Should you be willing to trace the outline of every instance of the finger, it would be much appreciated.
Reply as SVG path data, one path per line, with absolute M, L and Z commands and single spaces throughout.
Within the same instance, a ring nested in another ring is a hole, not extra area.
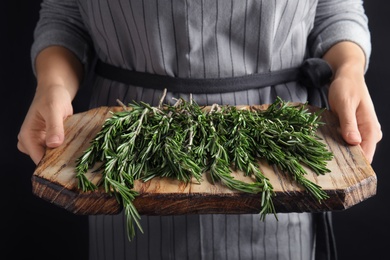
M 33 148 L 33 152 L 29 154 L 30 157 L 36 165 L 40 162 L 43 157 L 45 152 L 45 148 L 41 146 L 34 146 Z
M 362 131 L 361 129 L 363 141 L 360 144 L 365 156 L 369 162 L 370 163 L 372 163 L 376 149 L 378 142 L 382 139 L 383 135 L 380 124 L 378 123 L 374 123 L 369 125 L 372 127 L 362 127 Z
M 17 144 L 17 149 L 21 152 L 27 154 L 28 154 L 28 152 L 26 148 L 24 146 L 21 141 L 18 141 Z
M 371 132 L 367 134 L 364 134 L 363 136 L 363 140 L 360 145 L 366 158 L 370 164 L 372 163 L 376 148 L 377 144 L 381 138 L 381 133 L 380 131 L 378 135 L 376 132 Z
M 47 117 L 46 126 L 46 143 L 47 147 L 53 148 L 57 147 L 63 143 L 64 137 L 64 133 L 63 118 L 55 113 L 49 113 L 51 114 Z
M 42 144 L 42 142 L 36 141 L 40 138 L 29 137 L 31 138 L 22 138 L 20 135 L 18 136 L 19 140 L 17 144 L 17 148 L 23 153 L 27 155 L 29 155 L 33 162 L 37 165 L 43 157 L 45 152 L 45 148 Z M 22 140 L 26 140 L 24 142 L 20 141 Z
M 366 158 L 369 163 L 371 164 L 373 160 L 374 155 L 376 148 L 376 142 L 373 142 L 369 140 L 363 140 L 361 144 L 361 147 Z
M 362 142 L 362 138 L 360 132 L 358 128 L 356 117 L 356 112 L 354 109 L 346 108 L 341 111 L 338 115 L 340 123 L 340 126 L 341 134 L 344 140 L 348 143 L 352 145 L 356 145 L 361 143 Z

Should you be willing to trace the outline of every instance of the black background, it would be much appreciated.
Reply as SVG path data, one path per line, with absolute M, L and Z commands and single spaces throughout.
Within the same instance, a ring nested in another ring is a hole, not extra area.
M 31 192 L 31 175 L 36 167 L 29 158 L 16 150 L 17 134 L 32 98 L 36 86 L 30 63 L 30 50 L 33 30 L 39 14 L 40 1 L 34 0 L 25 1 L 5 0 L 0 8 L 0 38 L 0 91 L 1 96 L 0 111 L 0 147 L 1 151 L 0 164 L 0 212 L 1 216 L 0 229 L 0 254 L 2 259 L 87 259 L 87 221 L 86 216 L 75 215 L 33 196 Z M 372 35 L 373 50 L 366 79 L 385 136 L 377 148 L 377 152 L 372 165 L 378 177 L 377 195 L 346 210 L 333 213 L 339 260 L 386 259 L 389 242 L 390 227 L 388 214 L 390 209 L 388 190 L 390 190 L 389 161 L 389 141 L 387 131 L 390 125 L 389 119 L 390 105 L 389 95 L 390 57 L 390 5 L 388 1 L 371 0 L 364 2 Z M 82 92 L 75 100 L 75 113 L 86 108 Z

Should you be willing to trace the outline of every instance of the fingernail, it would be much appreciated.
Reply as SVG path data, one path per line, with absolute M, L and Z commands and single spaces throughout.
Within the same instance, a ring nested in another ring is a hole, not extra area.
M 347 135 L 347 139 L 348 137 L 349 141 L 354 142 L 361 142 L 361 137 L 359 133 L 355 132 L 350 132 Z
M 54 136 L 50 136 L 47 140 L 47 145 L 55 144 L 59 144 L 60 142 L 60 137 L 57 135 L 52 135 Z

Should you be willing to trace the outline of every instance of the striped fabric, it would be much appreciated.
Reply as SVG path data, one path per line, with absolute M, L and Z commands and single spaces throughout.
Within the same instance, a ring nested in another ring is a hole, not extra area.
M 312 5 L 316 3 L 309 1 L 269 1 L 265 4 L 254 1 L 190 1 L 79 1 L 85 3 L 79 8 L 94 37 L 95 46 L 101 59 L 116 66 L 145 71 L 151 73 L 182 77 L 208 78 L 213 77 L 228 77 L 263 71 L 274 70 L 299 65 L 306 50 L 306 46 L 303 40 L 307 35 L 314 20 Z
M 134 240 L 129 244 L 127 240 L 126 230 L 123 228 L 125 221 L 124 215 L 90 217 L 90 227 L 92 239 L 90 241 L 90 258 L 95 260 L 106 259 L 114 260 L 119 259 L 168 259 L 185 260 L 214 259 L 234 260 L 257 259 L 313 259 L 313 230 L 311 214 L 289 213 L 291 214 L 279 214 L 279 221 L 275 220 L 273 216 L 269 216 L 265 223 L 261 222 L 258 215 L 201 215 L 167 216 L 162 217 L 156 216 L 142 217 L 142 226 L 145 234 L 138 232 Z
M 92 66 L 92 61 L 95 55 L 103 61 L 122 68 L 163 75 L 186 78 L 215 78 L 239 76 L 299 66 L 306 57 L 321 57 L 326 50 L 339 41 L 346 40 L 355 42 L 361 46 L 368 59 L 370 54 L 370 37 L 367 26 L 367 20 L 360 0 L 173 0 L 43 0 L 40 18 L 34 34 L 35 39 L 31 52 L 33 64 L 38 53 L 44 48 L 51 45 L 61 45 L 72 51 L 85 65 L 87 72 Z M 261 223 L 258 215 L 220 215 L 142 216 L 142 225 L 146 233 L 138 233 L 134 241 L 128 243 L 123 214 L 112 216 L 90 216 L 90 260 L 141 259 L 190 259 L 199 260 L 238 259 L 297 260 L 314 259 L 315 243 L 315 223 L 312 214 L 306 213 L 278 214 L 278 222 L 271 216 Z M 272 103 L 278 95 L 285 100 L 304 102 L 309 98 L 307 88 L 294 82 L 258 89 L 217 94 L 198 94 L 193 97 L 200 104 L 209 105 L 213 103 L 235 105 Z M 123 84 L 98 77 L 92 73 L 92 88 L 91 107 L 106 105 L 118 105 L 115 100 L 119 99 L 125 103 L 142 100 L 153 105 L 157 104 L 161 96 L 161 91 Z M 168 92 L 165 102 L 172 102 L 172 98 L 182 97 L 188 99 L 188 95 Z
M 118 1 L 122 9 L 114 13 L 113 2 L 104 1 L 92 2 L 88 5 L 80 8 L 83 15 L 89 18 L 88 26 L 96 38 L 94 42 L 100 59 L 118 67 L 178 77 L 209 78 L 230 77 L 281 69 L 300 65 L 307 47 L 299 38 L 307 34 L 314 19 L 310 12 L 312 3 L 304 1 L 279 1 L 271 4 L 253 1 L 244 4 L 240 1 L 167 1 L 163 4 L 158 1 Z M 222 104 L 255 104 L 272 102 L 278 95 L 287 100 L 306 101 L 307 97 L 306 89 L 293 83 L 288 83 L 273 89 L 269 88 L 226 94 L 196 95 L 195 100 L 201 104 L 217 103 Z M 98 78 L 94 86 L 98 89 L 91 105 L 115 104 L 117 98 L 126 101 L 143 99 L 150 103 L 156 104 L 161 95 L 158 91 L 129 87 L 119 83 Z M 300 44 L 291 41 L 283 31 L 295 30 Z M 167 102 L 170 102 L 172 97 L 189 97 L 174 93 L 167 96 Z M 282 14 L 291 8 L 295 10 L 292 14 Z M 109 41 L 115 41 L 118 45 L 113 48 Z M 108 13 L 99 12 L 96 16 L 91 15 L 102 9 Z M 290 27 L 281 30 L 286 24 Z M 111 20 L 105 19 L 112 16 Z M 289 21 L 281 23 L 285 19 Z M 297 2 L 291 6 L 292 2 Z

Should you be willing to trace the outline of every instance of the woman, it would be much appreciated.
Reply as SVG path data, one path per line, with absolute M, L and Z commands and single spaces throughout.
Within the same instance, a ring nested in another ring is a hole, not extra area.
M 207 105 L 214 103 L 235 105 L 272 103 L 277 96 L 289 101 L 306 102 L 309 98 L 313 105 L 323 106 L 328 100 L 330 108 L 339 118 L 343 139 L 353 145 L 360 144 L 369 162 L 373 160 L 376 144 L 383 137 L 364 78 L 371 50 L 370 36 L 362 2 L 358 0 L 338 1 L 334 0 L 248 1 L 177 0 L 167 1 L 112 1 L 44 0 L 35 32 L 35 39 L 32 49 L 33 68 L 37 78 L 37 90 L 19 134 L 18 148 L 38 164 L 46 147 L 56 147 L 64 141 L 63 120 L 73 113 L 72 101 L 81 85 L 92 85 L 90 106 L 115 105 L 118 98 L 125 103 L 135 100 L 157 105 L 163 88 L 168 88 L 166 103 L 179 96 L 188 99 L 191 92 L 196 103 Z M 278 215 L 278 221 L 270 216 L 262 223 L 257 215 L 226 215 L 142 216 L 141 224 L 145 233 L 138 233 L 132 242 L 127 241 L 123 213 L 116 216 L 90 216 L 90 259 L 336 259 L 331 232 L 331 220 L 328 214 L 289 213 Z M 297 79 L 292 80 L 287 77 L 276 77 L 267 85 L 261 76 L 258 85 L 242 83 L 233 85 L 226 83 L 231 79 L 300 67 L 307 58 L 320 58 L 328 62 L 333 72 L 327 98 L 321 98 L 321 92 Z M 163 86 L 149 79 L 160 74 L 171 85 Z M 201 79 L 196 84 L 188 83 L 174 87 L 178 79 Z M 222 78 L 220 90 L 211 83 Z M 117 68 L 126 69 L 118 74 Z

